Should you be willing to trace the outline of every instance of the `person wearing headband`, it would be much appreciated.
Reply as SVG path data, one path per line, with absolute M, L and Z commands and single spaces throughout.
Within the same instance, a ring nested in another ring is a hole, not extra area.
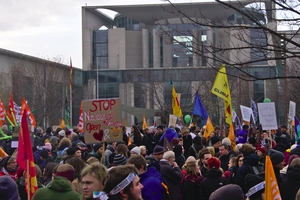
M 141 193 L 143 186 L 140 182 L 140 178 L 137 174 L 137 169 L 133 166 L 126 165 L 124 166 L 117 166 L 109 170 L 107 176 L 104 178 L 103 183 L 104 187 L 103 191 L 105 192 L 108 197 L 109 200 L 142 200 L 142 193 Z

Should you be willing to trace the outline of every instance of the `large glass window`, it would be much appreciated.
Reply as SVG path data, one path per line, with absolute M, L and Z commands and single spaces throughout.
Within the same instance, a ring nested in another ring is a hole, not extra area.
M 93 33 L 93 68 L 96 69 L 108 69 L 108 31 L 106 30 L 95 30 Z

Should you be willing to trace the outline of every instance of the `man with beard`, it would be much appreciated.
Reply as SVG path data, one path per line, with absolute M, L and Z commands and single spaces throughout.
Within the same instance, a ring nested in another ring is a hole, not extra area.
M 206 177 L 206 174 L 208 170 L 208 167 L 207 160 L 212 157 L 212 155 L 210 151 L 206 148 L 205 148 L 201 150 L 200 149 L 199 156 L 201 164 L 201 166 L 200 170 L 203 177 Z

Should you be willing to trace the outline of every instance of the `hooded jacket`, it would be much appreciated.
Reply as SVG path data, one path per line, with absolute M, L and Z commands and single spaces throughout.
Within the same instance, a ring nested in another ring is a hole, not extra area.
M 162 185 L 163 179 L 161 175 L 157 170 L 156 168 L 152 167 L 150 167 L 146 172 L 140 175 L 140 181 L 143 186 L 144 186 L 142 190 L 142 196 L 144 200 L 163 200 L 164 198 L 164 189 Z
M 288 167 L 287 171 L 286 176 L 282 181 L 280 187 L 280 191 L 282 199 L 283 200 L 295 199 L 297 193 L 300 187 L 300 169 L 298 168 Z
M 35 193 L 32 199 L 33 200 L 62 200 L 60 199 L 67 200 L 80 200 L 80 194 L 74 191 L 73 190 L 71 185 L 67 180 L 66 178 L 60 176 L 56 176 L 53 181 L 52 181 L 48 187 L 38 189 Z

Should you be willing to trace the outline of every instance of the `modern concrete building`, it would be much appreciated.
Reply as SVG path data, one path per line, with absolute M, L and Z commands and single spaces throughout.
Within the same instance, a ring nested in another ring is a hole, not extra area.
M 171 88 L 169 84 L 171 79 L 177 91 L 181 96 L 181 105 L 185 114 L 191 114 L 193 97 L 196 91 L 200 91 L 200 95 L 208 94 L 216 74 L 214 67 L 219 67 L 222 63 L 218 62 L 217 57 L 227 58 L 231 63 L 244 62 L 262 58 L 263 53 L 254 48 L 250 48 L 242 50 L 230 50 L 219 53 L 212 53 L 212 46 L 232 47 L 249 45 L 240 41 L 233 36 L 241 31 L 235 28 L 230 29 L 214 28 L 205 25 L 217 22 L 221 23 L 244 24 L 250 23 L 232 9 L 226 7 L 216 2 L 199 2 L 195 3 L 181 3 L 172 5 L 168 3 L 156 4 L 134 5 L 92 6 L 82 6 L 82 69 L 86 71 L 84 97 L 91 98 L 99 98 L 120 97 L 123 105 L 157 110 L 157 115 L 166 118 L 171 112 Z M 250 98 L 261 103 L 266 96 L 278 103 L 278 94 L 274 88 L 274 81 L 263 81 L 247 82 L 229 77 L 232 84 L 233 105 L 238 110 L 240 104 L 250 106 Z M 246 69 L 251 74 L 263 77 L 274 75 L 274 68 L 280 67 L 276 62 L 260 61 L 253 65 L 249 64 Z M 208 111 L 217 124 L 223 108 L 212 108 L 218 106 L 213 96 L 204 100 Z M 266 39 L 260 31 L 249 29 L 245 35 L 250 42 L 258 42 Z M 122 117 L 127 118 L 129 125 L 140 121 L 128 112 L 123 112 Z M 252 1 L 230 1 L 233 6 L 243 9 Z M 113 19 L 100 10 L 106 9 L 118 12 Z M 266 23 L 263 13 L 255 13 L 261 19 L 261 23 Z M 280 123 L 285 122 L 283 111 L 278 117 Z M 229 72 L 239 76 L 239 70 L 229 69 Z M 272 90 L 266 88 L 273 85 Z M 190 19 L 183 15 L 188 14 Z

